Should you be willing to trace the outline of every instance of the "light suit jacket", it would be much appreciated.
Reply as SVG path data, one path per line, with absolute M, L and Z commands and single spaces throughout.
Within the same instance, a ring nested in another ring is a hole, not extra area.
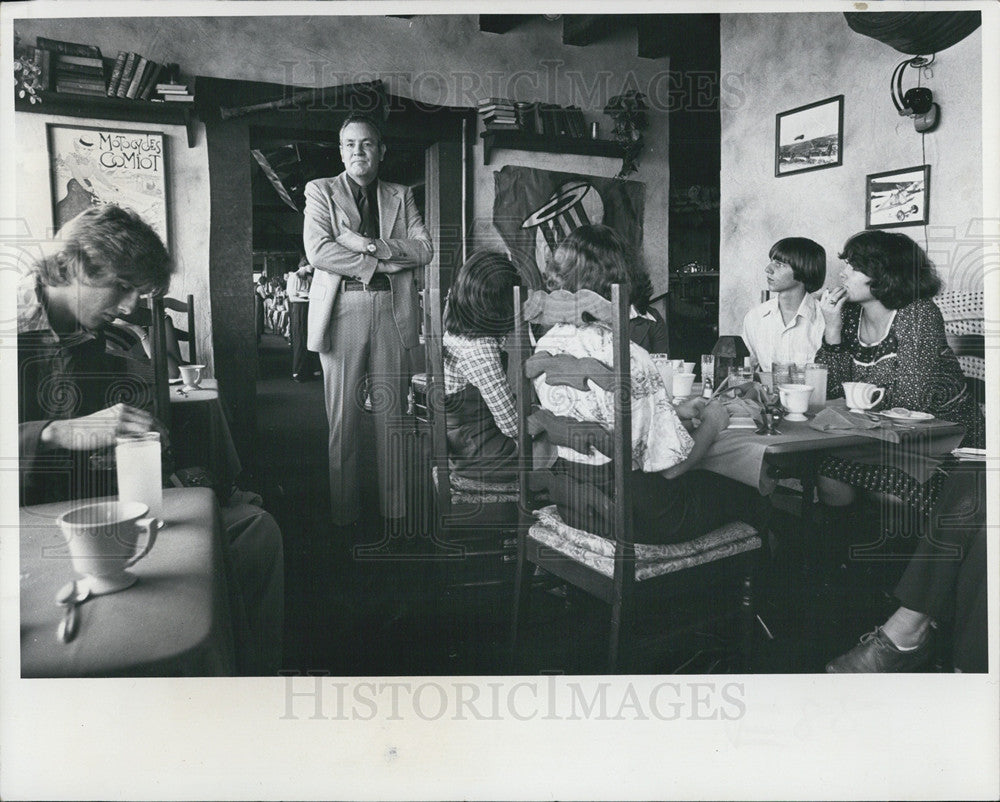
M 381 261 L 376 255 L 355 253 L 338 244 L 335 239 L 343 230 L 360 231 L 361 221 L 345 172 L 335 177 L 312 180 L 305 187 L 304 247 L 308 261 L 315 269 L 309 299 L 307 348 L 312 351 L 328 352 L 335 346 L 330 337 L 330 320 L 342 278 L 353 278 L 368 282 L 376 272 L 387 273 L 391 289 L 395 322 L 402 344 L 408 348 L 418 345 L 418 322 L 419 308 L 412 268 L 424 266 L 432 259 L 432 243 L 418 211 L 411 191 L 407 186 L 377 181 L 380 230 L 380 239 L 392 254 Z

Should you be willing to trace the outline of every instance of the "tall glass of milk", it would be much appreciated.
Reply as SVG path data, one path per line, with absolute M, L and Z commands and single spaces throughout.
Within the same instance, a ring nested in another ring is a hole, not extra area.
M 138 501 L 148 505 L 150 516 L 162 520 L 162 481 L 160 436 L 158 432 L 148 432 L 141 434 L 116 438 L 116 463 L 119 500 L 123 502 L 130 501 Z

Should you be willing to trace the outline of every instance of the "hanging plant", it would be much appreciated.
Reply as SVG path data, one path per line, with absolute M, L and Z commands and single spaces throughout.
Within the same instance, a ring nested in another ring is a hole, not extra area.
M 643 131 L 648 125 L 646 96 L 637 90 L 630 90 L 610 99 L 604 109 L 604 113 L 613 119 L 612 137 L 621 145 L 623 151 L 622 166 L 616 178 L 625 178 L 638 171 L 638 160 L 644 146 Z
M 14 63 L 15 91 L 17 98 L 28 99 L 31 104 L 40 103 L 41 99 L 37 93 L 41 88 L 42 78 L 42 70 L 35 60 L 35 48 L 21 46 L 19 37 L 15 36 L 14 51 L 15 56 Z

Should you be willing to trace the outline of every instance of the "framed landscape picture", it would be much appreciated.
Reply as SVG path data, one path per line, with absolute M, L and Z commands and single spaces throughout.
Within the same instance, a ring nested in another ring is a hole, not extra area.
M 914 167 L 867 175 L 866 180 L 866 228 L 871 229 L 926 225 L 929 221 L 929 189 L 930 165 L 922 165 Z
M 775 176 L 779 177 L 802 172 L 839 166 L 842 162 L 843 134 L 843 94 L 776 114 L 775 139 Z
M 112 203 L 132 209 L 155 230 L 169 250 L 166 171 L 165 135 L 160 132 L 48 124 L 47 130 L 53 221 L 56 230 L 89 206 Z

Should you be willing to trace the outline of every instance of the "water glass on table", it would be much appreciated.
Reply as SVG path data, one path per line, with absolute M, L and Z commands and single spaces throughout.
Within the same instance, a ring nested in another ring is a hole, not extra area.
M 805 366 L 804 374 L 805 383 L 813 388 L 809 401 L 808 411 L 814 413 L 820 411 L 826 406 L 828 369 L 826 365 L 815 363 L 810 363 Z
M 140 502 L 148 506 L 150 516 L 162 520 L 162 490 L 161 445 L 159 432 L 148 432 L 140 435 L 116 437 L 116 461 L 119 502 Z

